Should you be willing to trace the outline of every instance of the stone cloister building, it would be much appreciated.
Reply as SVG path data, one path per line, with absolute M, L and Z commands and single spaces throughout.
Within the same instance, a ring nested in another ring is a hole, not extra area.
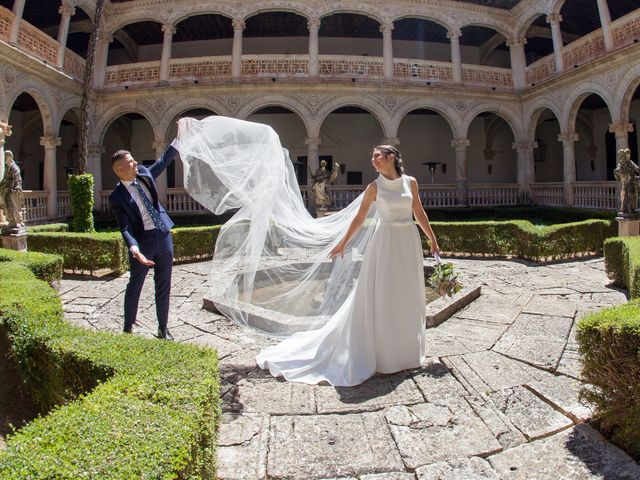
M 615 209 L 615 184 L 612 176 L 618 148 L 630 148 L 637 162 L 637 120 L 640 116 L 640 6 L 636 0 L 320 0 L 219 0 L 107 0 L 103 36 L 99 39 L 91 106 L 89 171 L 95 175 L 97 208 L 107 209 L 106 197 L 116 182 L 108 159 L 114 150 L 127 147 L 138 161 L 152 161 L 176 135 L 176 120 L 182 116 L 224 115 L 266 123 L 274 127 L 295 164 L 302 190 L 322 157 L 342 164 L 335 194 L 338 207 L 354 198 L 375 175 L 369 164 L 371 147 L 382 142 L 400 146 L 409 174 L 418 177 L 425 206 L 542 204 Z M 0 146 L 13 150 L 24 178 L 29 222 L 68 216 L 67 175 L 77 170 L 77 135 L 85 57 L 95 9 L 95 0 L 0 0 Z M 179 160 L 159 181 L 161 193 L 172 212 L 192 212 L 199 208 L 182 189 L 182 167 Z

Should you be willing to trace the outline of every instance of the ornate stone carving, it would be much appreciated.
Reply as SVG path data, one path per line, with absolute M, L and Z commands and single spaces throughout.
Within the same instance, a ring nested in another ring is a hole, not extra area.
M 75 13 L 75 8 L 71 2 L 63 0 L 63 1 L 58 10 L 59 14 L 64 17 L 65 16 L 71 17 L 76 14 Z
M 5 138 L 12 135 L 12 126 L 8 124 L 4 123 L 0 123 L 0 149 L 5 143 Z
M 565 132 L 567 133 L 562 133 L 558 135 L 558 141 L 561 142 L 566 145 L 566 144 L 570 144 L 578 141 L 579 140 L 579 136 L 577 133 L 573 132 Z
M 452 147 L 457 151 L 466 151 L 466 149 L 470 146 L 470 142 L 469 139 L 465 138 L 457 138 L 459 139 L 452 140 L 451 143 L 451 147 Z
M 242 105 L 243 101 L 241 96 L 239 95 L 230 95 L 225 97 L 225 103 L 230 107 L 234 109 L 238 108 Z
M 305 102 L 311 107 L 316 107 L 320 102 L 320 98 L 317 94 L 313 93 L 306 95 Z
M 468 106 L 467 102 L 464 100 L 456 100 L 455 103 L 455 109 L 460 112 L 463 112 L 467 110 Z
M 617 214 L 622 217 L 639 217 L 636 209 L 638 204 L 639 184 L 638 185 L 640 169 L 631 159 L 631 151 L 628 149 L 621 149 L 618 151 L 619 159 L 617 167 L 614 171 L 614 176 L 620 185 L 619 189 L 620 193 L 620 210 Z
M 563 18 L 561 14 L 557 13 L 552 13 L 552 14 L 546 16 L 546 23 L 549 24 L 557 23 L 558 24 L 562 22 Z
M 614 133 L 618 137 L 626 137 L 628 133 L 634 132 L 634 124 L 629 122 L 625 122 L 619 121 L 621 122 L 616 122 L 609 125 L 609 132 Z
M 165 111 L 167 107 L 167 100 L 164 98 L 160 98 L 155 101 L 153 105 L 154 109 L 158 112 L 161 113 Z
M 532 151 L 536 148 L 538 147 L 538 142 L 524 141 L 520 141 L 522 142 L 513 142 L 512 144 L 512 148 L 518 152 L 523 152 Z
M 57 147 L 61 145 L 62 139 L 61 137 L 57 137 L 50 135 L 48 136 L 42 136 L 40 139 L 40 143 L 44 148 L 46 150 L 56 149 Z
M 241 19 L 233 19 L 232 22 L 232 26 L 234 30 L 243 30 L 247 27 L 246 26 L 245 22 Z

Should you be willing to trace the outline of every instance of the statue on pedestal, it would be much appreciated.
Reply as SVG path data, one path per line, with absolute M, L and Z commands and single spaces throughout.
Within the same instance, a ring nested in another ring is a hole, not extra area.
M 22 180 L 19 168 L 14 161 L 13 153 L 9 149 L 5 153 L 5 170 L 4 175 L 0 183 L 0 208 L 3 209 L 9 225 L 3 231 L 3 233 L 15 230 L 19 231 L 24 229 L 24 224 L 22 216 L 23 195 L 22 192 Z
M 339 171 L 340 165 L 335 161 L 332 171 L 326 169 L 327 164 L 326 160 L 320 160 L 320 166 L 315 173 L 311 173 L 312 184 L 311 185 L 311 190 L 314 196 L 314 204 L 317 210 L 327 210 L 331 207 L 332 201 L 330 185 L 336 180 Z
M 620 199 L 620 208 L 618 215 L 622 217 L 638 217 L 637 211 L 638 205 L 640 168 L 631 159 L 631 151 L 628 149 L 621 149 L 618 151 L 619 161 L 617 167 L 614 171 L 614 176 L 619 183 Z

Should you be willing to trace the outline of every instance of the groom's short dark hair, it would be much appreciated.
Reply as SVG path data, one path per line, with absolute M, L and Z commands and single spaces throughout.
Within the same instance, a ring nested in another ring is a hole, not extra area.
M 111 163 L 112 165 L 127 155 L 130 155 L 130 151 L 122 149 L 117 151 L 112 155 L 111 159 Z

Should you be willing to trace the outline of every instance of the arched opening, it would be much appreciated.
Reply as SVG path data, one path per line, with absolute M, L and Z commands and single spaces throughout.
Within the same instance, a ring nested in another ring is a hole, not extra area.
M 200 120 L 207 117 L 218 115 L 217 113 L 212 110 L 205 108 L 192 108 L 176 116 L 171 122 L 166 135 L 165 140 L 170 143 L 177 135 L 177 122 L 180 118 L 187 117 L 194 118 Z M 182 161 L 179 154 L 178 154 L 173 162 L 166 168 L 167 182 L 167 188 L 184 188 L 184 178 Z
M 633 126 L 633 132 L 629 133 L 629 147 L 631 151 L 631 159 L 637 164 L 639 159 L 638 154 L 638 144 L 640 139 L 639 126 L 637 122 L 640 118 L 640 85 L 635 91 L 632 98 L 630 108 L 630 115 L 629 120 Z
M 108 66 L 151 61 L 159 61 L 161 58 L 164 34 L 163 34 L 161 24 L 153 21 L 141 21 L 135 23 L 129 24 L 114 32 L 113 39 L 108 48 Z
M 460 37 L 461 57 L 463 63 L 492 66 L 506 68 L 511 68 L 510 53 L 504 35 L 491 28 L 480 26 L 470 25 L 462 28 Z
M 544 109 L 538 116 L 534 139 L 537 144 L 534 154 L 535 183 L 559 182 L 563 182 L 563 148 L 562 143 L 558 141 L 558 136 L 561 132 L 559 121 L 553 112 L 549 109 Z
M 176 24 L 172 39 L 171 58 L 185 58 L 229 55 L 232 49 L 233 30 L 231 19 L 220 14 L 203 14 L 188 17 Z
M 320 158 L 326 159 L 328 164 L 338 162 L 345 170 L 338 175 L 337 182 L 341 184 L 354 185 L 366 185 L 375 179 L 377 175 L 370 162 L 373 147 L 382 142 L 384 133 L 377 118 L 366 110 L 358 106 L 345 106 L 334 110 L 325 118 L 322 124 L 320 133 L 321 143 L 319 150 Z
M 394 28 L 392 33 L 394 58 L 400 58 L 449 62 L 451 61 L 451 49 L 449 40 L 447 37 L 447 28 L 435 22 L 426 19 L 416 18 L 404 18 L 394 22 Z
M 48 1 L 49 2 L 31 2 L 24 8 L 22 16 L 23 20 L 24 20 L 56 40 L 61 16 L 58 10 L 61 3 Z M 6 2 L 11 4 L 11 6 L 6 8 L 13 9 L 13 2 Z M 3 1 L 3 6 L 5 6 Z
M 554 53 L 553 39 L 551 27 L 547 22 L 547 15 L 541 15 L 534 20 L 527 30 L 525 36 L 527 42 L 525 46 L 525 55 L 527 66 L 542 58 Z M 576 37 L 563 34 L 563 44 L 567 41 L 572 41 Z
M 93 22 L 86 12 L 81 7 L 76 7 L 75 12 L 70 21 L 69 31 L 66 44 L 67 48 L 82 57 L 86 59 L 90 36 L 91 34 Z
M 110 158 L 115 151 L 122 149 L 129 150 L 137 162 L 141 164 L 146 165 L 153 163 L 156 158 L 156 153 L 153 148 L 154 134 L 151 124 L 144 116 L 138 113 L 126 113 L 114 119 L 107 129 L 103 139 L 103 146 L 106 148 L 102 158 L 102 177 L 103 189 L 110 190 L 114 188 L 118 180 L 111 168 Z
M 503 117 L 491 112 L 484 112 L 475 117 L 469 127 L 467 137 L 470 142 L 470 146 L 467 150 L 467 173 L 468 183 L 517 183 L 517 153 L 513 148 L 515 137 L 511 127 Z
M 57 184 L 59 190 L 68 190 L 68 176 L 79 172 L 79 148 L 78 139 L 80 120 L 80 110 L 75 108 L 67 111 L 63 117 L 59 128 L 58 135 L 61 139 L 61 143 L 57 151 L 58 175 Z
M 398 136 L 404 164 L 407 174 L 415 177 L 420 184 L 436 184 L 455 183 L 455 152 L 451 145 L 453 138 L 453 133 L 449 124 L 443 116 L 434 110 L 422 108 L 410 111 L 402 120 L 398 129 Z
M 596 1 L 590 2 L 586 2 L 578 0 L 567 0 L 564 4 L 559 12 L 563 19 L 562 24 L 562 30 L 564 34 L 568 34 L 573 36 L 572 41 L 600 28 L 601 26 L 598 7 Z
M 9 123 L 12 127 L 12 135 L 5 138 L 5 149 L 14 152 L 14 160 L 20 169 L 22 177 L 24 190 L 44 190 L 44 150 L 40 143 L 40 139 L 44 134 L 44 130 L 41 112 L 35 99 L 28 93 L 22 93 L 17 97 L 12 106 L 9 117 Z
M 306 185 L 309 179 L 308 170 L 315 167 L 309 164 L 308 157 L 308 150 L 306 145 L 307 133 L 304 123 L 298 114 L 285 107 L 274 105 L 262 107 L 248 116 L 246 120 L 268 125 L 274 129 L 279 136 L 282 147 L 288 150 L 290 158 L 294 166 L 299 185 Z
M 615 20 L 632 12 L 638 8 L 638 2 L 634 0 L 609 0 L 608 3 L 609 8 L 612 21 Z
M 582 100 L 576 117 L 574 130 L 579 136 L 579 140 L 575 143 L 576 181 L 614 181 L 613 171 L 617 164 L 616 146 L 615 135 L 609 132 L 609 126 L 612 122 L 609 110 L 604 100 L 598 94 L 591 94 Z
M 319 53 L 326 55 L 341 55 L 372 56 L 381 57 L 383 48 L 379 22 L 365 15 L 350 13 L 337 13 L 322 18 L 319 33 Z
M 264 12 L 251 17 L 245 20 L 246 27 L 243 33 L 243 54 L 307 54 L 309 43 L 308 39 L 309 35 L 306 18 L 298 14 L 290 12 Z

